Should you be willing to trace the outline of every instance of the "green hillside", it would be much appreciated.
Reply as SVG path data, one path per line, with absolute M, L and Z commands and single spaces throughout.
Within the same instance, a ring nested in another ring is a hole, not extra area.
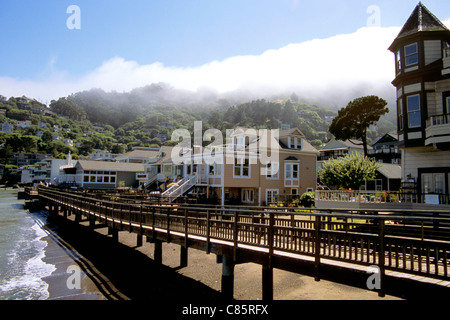
M 0 123 L 8 122 L 14 125 L 14 134 L 0 133 L 0 162 L 6 162 L 11 152 L 29 152 L 50 154 L 56 157 L 62 157 L 70 151 L 75 158 L 79 155 L 87 155 L 95 149 L 107 150 L 114 153 L 125 152 L 135 146 L 157 147 L 163 145 L 172 145 L 176 143 L 170 140 L 173 130 L 183 128 L 193 132 L 194 121 L 202 121 L 203 130 L 214 128 L 224 131 L 238 126 L 273 129 L 289 126 L 299 128 L 314 146 L 319 147 L 331 137 L 327 129 L 337 112 L 323 107 L 313 106 L 299 100 L 295 94 L 287 97 L 277 97 L 271 100 L 254 100 L 249 102 L 241 98 L 219 98 L 213 94 L 207 92 L 203 94 L 184 92 L 159 84 L 136 89 L 128 93 L 107 92 L 97 89 L 77 93 L 51 102 L 49 108 L 33 99 L 10 98 L 6 103 L 0 103 L 0 110 L 4 110 L 0 116 Z M 369 134 L 372 139 L 396 130 L 395 116 L 391 114 L 382 118 Z

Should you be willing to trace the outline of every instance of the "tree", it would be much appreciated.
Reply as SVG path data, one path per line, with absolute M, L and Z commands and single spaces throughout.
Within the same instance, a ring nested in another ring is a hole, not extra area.
M 380 168 L 380 164 L 359 153 L 353 153 L 343 157 L 329 160 L 324 162 L 322 168 L 318 174 L 321 182 L 330 187 L 335 187 L 347 189 L 354 189 L 359 190 L 360 186 L 366 181 L 374 180 L 376 176 L 376 171 Z
M 352 139 L 360 139 L 364 148 L 364 153 L 367 157 L 368 152 L 367 141 L 367 132 L 369 127 L 377 123 L 381 116 L 389 112 L 386 101 L 376 96 L 366 96 L 351 101 L 346 107 L 339 110 L 338 115 L 332 122 L 328 130 L 339 140 L 348 140 L 357 146 L 358 144 L 350 140 Z
M 70 119 L 75 120 L 82 121 L 86 119 L 86 114 L 84 110 L 73 101 L 70 99 L 65 98 L 61 98 L 57 101 L 53 100 L 51 101 L 50 108 L 52 111 L 58 114 L 69 117 Z

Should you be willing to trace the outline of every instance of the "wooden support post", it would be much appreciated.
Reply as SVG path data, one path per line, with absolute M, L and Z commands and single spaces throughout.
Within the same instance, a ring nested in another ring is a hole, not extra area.
M 160 264 L 162 264 L 162 241 L 158 240 L 154 240 L 154 261 Z
M 233 300 L 234 296 L 234 270 L 235 264 L 234 260 L 228 257 L 224 256 L 223 255 L 222 262 L 222 277 L 221 290 L 224 297 L 228 300 Z
M 321 216 L 316 216 L 315 221 L 315 260 L 314 264 L 315 272 L 315 281 L 320 281 L 320 246 L 321 248 L 320 239 L 321 218 Z
M 114 242 L 118 242 L 119 240 L 119 230 L 114 228 L 112 228 L 112 237 L 114 241 Z
M 263 265 L 262 270 L 262 299 L 265 301 L 273 301 L 273 268 L 270 266 Z
M 135 246 L 140 247 L 143 245 L 143 236 L 141 234 L 137 234 L 137 245 Z
M 385 297 L 384 289 L 385 267 L 385 253 L 384 240 L 385 224 L 385 220 L 380 218 L 379 223 L 379 258 L 378 256 L 379 262 L 379 270 L 380 288 L 378 292 L 379 297 Z
M 81 214 L 80 212 L 76 212 L 75 215 L 75 222 L 79 223 L 81 220 Z
M 90 215 L 89 218 L 89 227 L 94 228 L 95 226 L 95 217 L 92 215 Z
M 180 267 L 182 267 L 183 268 L 188 266 L 188 248 L 183 246 L 180 246 L 181 249 L 180 254 Z

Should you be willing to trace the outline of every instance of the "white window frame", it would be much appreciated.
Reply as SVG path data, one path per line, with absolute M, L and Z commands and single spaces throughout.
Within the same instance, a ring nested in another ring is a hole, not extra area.
M 279 189 L 266 189 L 266 204 L 272 203 L 273 201 L 273 199 L 274 195 L 278 196 L 279 194 Z M 269 201 L 269 197 L 270 199 L 271 197 L 272 201 Z
M 300 172 L 300 164 L 297 162 L 288 162 L 290 163 L 285 163 L 285 167 L 284 178 L 285 187 L 297 187 L 299 186 Z M 297 166 L 297 177 L 294 177 L 294 166 Z M 287 168 L 290 167 L 290 169 Z
M 408 67 L 418 65 L 419 61 L 419 48 L 418 43 L 413 43 L 404 47 L 405 57 L 405 66 Z M 417 62 L 412 63 L 408 63 L 408 58 L 413 56 L 416 55 L 417 55 Z M 413 53 L 407 54 L 407 49 L 414 46 L 416 47 L 416 51 Z
M 103 171 L 84 171 L 83 174 L 83 184 L 115 184 L 117 179 L 117 172 Z M 108 178 L 106 182 L 105 180 L 106 176 Z
M 236 178 L 244 178 L 248 179 L 251 178 L 251 162 L 249 158 L 247 157 L 235 157 L 235 159 L 233 165 L 233 177 Z M 244 171 L 247 166 L 245 166 L 245 162 L 248 161 L 248 175 L 244 175 Z M 239 174 L 236 174 L 236 168 L 239 168 Z M 238 164 L 236 163 L 239 162 Z
M 242 189 L 241 196 L 242 202 L 245 203 L 254 203 L 255 198 L 255 194 L 254 189 Z
M 421 102 L 421 95 L 419 94 L 414 94 L 406 97 L 407 103 L 408 122 L 408 128 L 420 128 L 422 125 L 421 111 L 422 107 Z M 419 101 L 419 106 L 418 110 L 413 110 L 411 111 L 409 107 L 409 99 L 414 97 L 418 97 Z M 411 125 L 410 116 L 416 113 L 418 113 L 420 117 L 420 121 L 419 125 Z

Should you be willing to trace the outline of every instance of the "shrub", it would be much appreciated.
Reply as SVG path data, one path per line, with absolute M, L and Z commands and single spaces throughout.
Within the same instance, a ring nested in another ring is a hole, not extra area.
M 300 204 L 305 207 L 310 208 L 314 206 L 315 204 L 315 192 L 311 191 L 309 192 L 305 192 L 300 198 Z

